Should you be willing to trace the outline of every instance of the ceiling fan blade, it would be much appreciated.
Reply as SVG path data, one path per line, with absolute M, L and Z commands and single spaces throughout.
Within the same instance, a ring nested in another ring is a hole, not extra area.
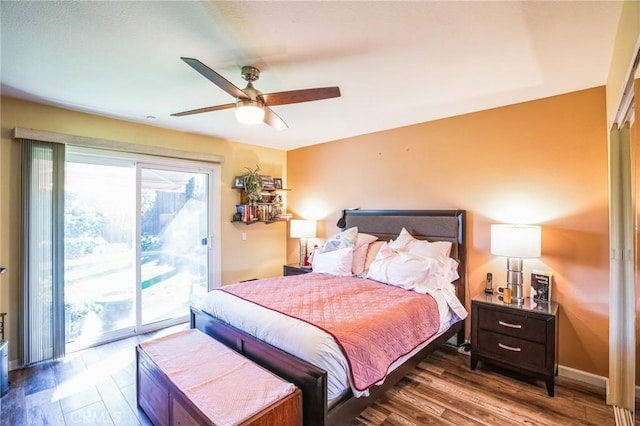
M 195 70 L 229 94 L 235 98 L 249 98 L 242 90 L 213 70 L 205 65 L 197 59 L 191 58 L 181 57 L 181 59 Z
M 281 131 L 287 129 L 288 125 L 272 110 L 268 107 L 264 105 L 264 113 L 265 113 L 264 117 L 263 122 L 272 127 L 276 130 Z
M 305 89 L 280 92 L 266 94 L 262 94 L 262 97 L 266 105 L 272 106 L 290 104 L 320 100 L 338 97 L 342 96 L 341 95 L 339 87 L 326 87 L 322 88 Z
M 182 112 L 171 114 L 171 116 L 181 117 L 182 116 L 190 115 L 209 112 L 226 109 L 233 108 L 237 105 L 234 103 L 230 103 L 228 104 L 224 104 L 220 105 L 201 108 Z

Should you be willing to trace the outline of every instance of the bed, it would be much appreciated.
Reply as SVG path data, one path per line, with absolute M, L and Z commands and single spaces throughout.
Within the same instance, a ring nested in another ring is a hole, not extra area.
M 436 334 L 399 359 L 389 370 L 382 384 L 360 389 L 354 386 L 337 396 L 335 392 L 329 392 L 335 387 L 331 380 L 334 372 L 332 367 L 319 366 L 320 362 L 309 362 L 302 360 L 307 356 L 296 356 L 281 348 L 285 345 L 274 346 L 240 329 L 243 319 L 241 315 L 240 322 L 234 322 L 216 309 L 200 305 L 191 307 L 191 328 L 197 328 L 285 379 L 296 384 L 303 391 L 303 420 L 306 425 L 347 424 L 386 391 L 394 385 L 437 347 L 448 341 L 460 346 L 464 340 L 464 320 L 450 321 L 446 327 L 440 327 Z M 456 261 L 458 278 L 454 281 L 455 295 L 464 307 L 465 297 L 466 253 L 465 238 L 465 211 L 459 210 L 345 210 L 338 224 L 343 231 L 357 227 L 358 232 L 372 235 L 383 241 L 397 239 L 402 232 L 408 231 L 413 238 L 433 242 L 443 241 L 451 243 L 449 256 Z M 321 274 L 307 274 L 309 280 L 315 275 L 317 279 L 334 279 Z M 304 276 L 291 276 L 283 279 L 304 280 Z M 359 278 L 353 281 L 372 281 Z M 256 334 L 252 327 L 248 327 L 252 334 Z M 353 374 L 347 378 L 353 382 Z M 233 307 L 229 311 L 240 310 Z M 217 294 L 227 292 L 218 290 Z M 352 366 L 350 358 L 347 365 Z M 370 285 L 362 282 L 358 285 Z M 308 330 L 301 333 L 306 336 Z

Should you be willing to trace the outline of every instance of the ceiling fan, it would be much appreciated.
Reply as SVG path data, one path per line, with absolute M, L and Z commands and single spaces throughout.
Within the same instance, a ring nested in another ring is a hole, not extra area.
M 242 78 L 248 82 L 246 88 L 241 89 L 196 59 L 181 57 L 182 60 L 202 75 L 235 98 L 236 102 L 207 107 L 171 114 L 171 116 L 183 116 L 227 109 L 235 107 L 236 117 L 242 124 L 256 124 L 262 121 L 277 130 L 285 130 L 288 126 L 269 106 L 292 104 L 332 98 L 341 96 L 339 87 L 328 87 L 288 91 L 265 94 L 254 88 L 253 82 L 259 79 L 260 70 L 251 66 L 243 66 L 241 70 Z

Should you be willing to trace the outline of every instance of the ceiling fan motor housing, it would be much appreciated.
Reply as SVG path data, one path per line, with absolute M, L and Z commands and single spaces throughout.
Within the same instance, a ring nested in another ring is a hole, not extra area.
M 255 81 L 259 79 L 260 71 L 259 69 L 252 66 L 243 66 L 241 69 L 241 74 L 243 79 L 249 82 L 251 82 Z

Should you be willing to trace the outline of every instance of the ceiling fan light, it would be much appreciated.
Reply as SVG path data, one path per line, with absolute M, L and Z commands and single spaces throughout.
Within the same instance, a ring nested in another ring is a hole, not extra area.
M 262 104 L 257 101 L 253 100 L 243 99 L 245 100 L 238 100 L 236 104 L 235 114 L 238 121 L 243 124 L 252 125 L 257 124 L 263 121 L 264 117 L 264 110 Z

